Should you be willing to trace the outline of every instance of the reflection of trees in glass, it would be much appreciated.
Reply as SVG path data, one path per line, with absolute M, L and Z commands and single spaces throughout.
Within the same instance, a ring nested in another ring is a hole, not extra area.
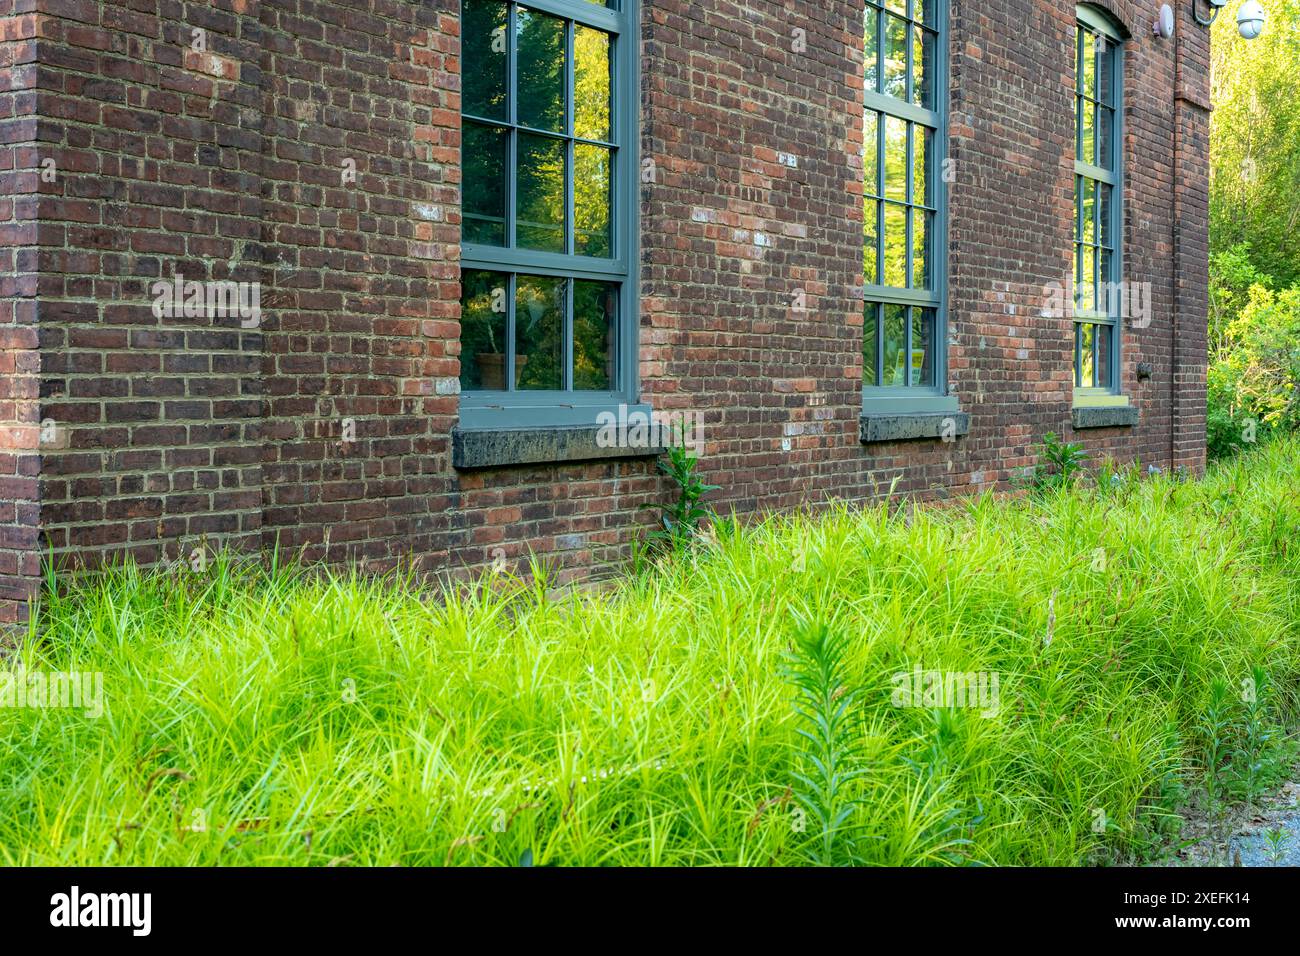
M 565 20 L 521 7 L 517 14 L 518 98 L 518 120 L 521 125 L 559 133 L 565 132 L 566 40 Z
M 611 154 L 609 149 L 580 143 L 575 145 L 575 176 L 574 185 L 575 207 L 575 254 L 607 258 L 611 256 L 610 227 L 611 212 L 610 193 L 612 181 Z
M 880 307 L 877 303 L 867 303 L 864 307 L 864 348 L 863 352 L 864 374 L 864 384 L 868 386 L 876 385 L 878 311 Z
M 563 330 L 568 280 L 563 278 L 518 275 L 516 281 L 515 342 L 517 367 L 523 358 L 527 361 L 515 371 L 519 389 L 557 390 L 562 388 L 563 364 Z
M 579 143 L 574 147 L 575 254 L 607 258 L 612 256 L 611 221 L 612 151 L 603 147 Z M 611 138 L 611 82 L 610 37 L 607 33 L 578 25 L 574 26 L 574 53 L 575 137 L 607 141 Z
M 463 212 L 462 241 L 497 246 L 505 246 L 505 201 L 504 197 L 506 130 L 466 121 L 463 125 Z
M 906 349 L 905 334 L 905 323 L 906 308 L 900 305 L 886 304 L 884 308 L 884 337 L 882 380 L 881 384 L 885 386 L 901 386 L 905 383 L 903 355 Z
M 565 245 L 564 221 L 565 146 L 563 140 L 519 132 L 516 148 L 518 160 L 516 246 L 563 254 Z
M 884 285 L 893 287 L 902 288 L 906 285 L 906 231 L 907 211 L 905 206 L 893 203 L 886 203 L 884 213 Z
M 573 387 L 578 390 L 606 390 L 614 387 L 612 364 L 614 353 L 614 333 L 617 310 L 617 286 L 612 283 L 575 280 L 573 332 L 574 348 Z
M 612 97 L 614 36 L 597 28 L 500 0 L 464 0 L 463 195 L 463 241 L 467 244 L 509 246 L 551 253 L 609 259 L 613 257 L 613 189 L 616 155 Z M 515 389 L 563 389 L 567 363 L 572 361 L 572 389 L 603 390 L 617 387 L 615 341 L 620 283 L 562 277 L 488 273 L 474 266 L 496 267 L 488 255 L 476 258 L 472 250 L 466 254 L 462 386 L 464 390 L 505 388 L 503 365 L 507 354 L 514 355 Z M 484 281 L 507 287 L 513 275 L 515 295 L 511 341 L 505 341 L 505 313 L 492 320 Z M 573 356 L 564 353 L 568 297 L 574 296 L 571 330 Z M 505 208 L 506 186 L 514 182 L 514 209 Z M 500 126 L 474 121 L 479 109 Z M 513 52 L 511 31 L 502 29 L 514 11 Z M 477 278 L 482 274 L 499 276 L 499 281 Z
M 483 270 L 463 270 L 462 276 L 461 321 L 461 375 L 460 380 L 462 391 L 487 387 L 484 382 L 483 369 L 478 359 L 479 354 L 503 353 L 506 336 L 506 297 L 509 279 L 505 274 Z
M 497 0 L 464 0 L 462 7 L 462 28 L 463 112 L 474 116 L 502 120 L 507 118 L 507 39 L 506 30 L 507 5 Z
M 609 141 L 611 133 L 610 126 L 611 79 L 610 38 L 607 33 L 575 24 L 574 35 L 575 74 L 574 79 L 575 109 L 575 136 L 583 139 Z

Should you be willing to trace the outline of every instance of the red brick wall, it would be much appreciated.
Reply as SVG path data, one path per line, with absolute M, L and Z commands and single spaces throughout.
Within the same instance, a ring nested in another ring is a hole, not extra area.
M 39 426 L 38 378 L 40 366 L 36 326 L 37 269 L 32 248 L 38 240 L 35 195 L 40 175 L 36 99 L 38 16 L 18 0 L 0 0 L 0 628 L 26 621 L 28 600 L 39 574 L 38 520 Z
M 671 494 L 648 460 L 454 471 L 449 454 L 458 401 L 459 27 L 455 0 L 216 0 L 215 4 L 132 0 L 41 0 L 40 74 L 0 60 L 0 130 L 24 100 L 14 84 L 39 85 L 42 153 L 57 159 L 57 181 L 4 180 L 39 188 L 39 249 L 42 415 L 66 425 L 68 449 L 44 449 L 40 523 L 54 548 L 91 564 L 125 551 L 144 562 L 221 544 L 285 548 L 382 569 L 407 554 L 425 569 L 455 569 L 536 552 L 550 557 L 566 581 L 622 558 L 651 517 L 637 506 Z M 658 409 L 691 409 L 705 418 L 705 468 L 720 507 L 744 513 L 899 490 L 944 495 L 1003 486 L 1046 430 L 1070 436 L 1071 320 L 1045 317 L 1044 286 L 1067 278 L 1071 251 L 1074 3 L 1060 0 L 954 0 L 951 26 L 950 383 L 973 422 L 961 440 L 860 445 L 861 307 L 861 5 L 854 0 L 812 4 L 643 0 L 642 151 L 655 170 L 641 194 L 641 372 L 644 394 Z M 1134 36 L 1127 45 L 1125 279 L 1153 283 L 1154 322 L 1125 333 L 1122 383 L 1142 412 L 1139 426 L 1078 432 L 1093 454 L 1199 468 L 1203 460 L 1207 35 L 1180 9 L 1177 81 L 1174 41 L 1153 38 L 1145 3 L 1104 3 Z M 263 313 L 256 329 L 230 319 L 156 319 L 150 309 L 150 284 L 181 271 L 187 278 L 260 280 Z M 32 325 L 30 285 L 3 278 L 0 329 Z M 0 532 L 0 568 L 6 588 L 20 587 L 10 568 L 29 547 L 19 524 Z M 16 226 L 11 188 L 0 205 L 0 257 L 34 240 Z M 0 156 L 34 169 L 8 132 Z M 32 465 L 0 456 L 0 481 Z M 206 53 L 192 51 L 193 29 L 205 30 Z M 31 48 L 7 32 L 1 50 Z M 1150 381 L 1135 378 L 1137 362 L 1153 364 Z

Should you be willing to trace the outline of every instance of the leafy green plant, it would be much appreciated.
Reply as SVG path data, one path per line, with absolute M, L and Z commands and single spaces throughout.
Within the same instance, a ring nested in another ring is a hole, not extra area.
M 855 861 L 855 841 L 848 824 L 858 801 L 852 794 L 854 781 L 863 775 L 850 715 L 857 693 L 846 685 L 844 659 L 847 649 L 847 638 L 824 623 L 797 622 L 792 651 L 787 654 L 784 674 L 796 690 L 795 712 L 798 717 L 793 793 L 800 807 L 816 822 L 818 828 L 808 849 L 811 861 L 825 867 Z
M 1030 469 L 1023 479 L 1023 484 L 1033 493 L 1041 495 L 1059 489 L 1072 486 L 1085 466 L 1088 456 L 1081 443 L 1063 443 L 1054 432 L 1048 432 L 1043 437 L 1039 462 Z
M 1213 819 L 1220 805 L 1224 783 L 1222 776 L 1231 746 L 1231 699 L 1227 684 L 1219 677 L 1210 683 L 1208 702 L 1200 726 L 1204 742 L 1205 785 L 1209 812 Z
M 1246 800 L 1253 799 L 1261 789 L 1261 781 L 1265 770 L 1266 750 L 1272 737 L 1266 715 L 1267 709 L 1265 697 L 1268 692 L 1268 674 L 1263 667 L 1256 665 L 1252 670 L 1248 685 L 1251 692 L 1245 696 L 1244 732 L 1241 745 L 1234 755 L 1243 766 L 1242 775 Z
M 707 523 L 716 520 L 716 512 L 702 499 L 710 492 L 719 490 L 719 486 L 706 484 L 698 473 L 698 458 L 690 453 L 684 445 L 674 444 L 668 448 L 666 458 L 660 458 L 657 465 L 659 472 L 669 477 L 677 490 L 677 500 L 662 509 L 661 527 L 647 535 L 647 541 L 665 551 L 678 552 L 696 541 Z M 644 507 L 661 507 L 648 504 Z
M 1284 825 L 1269 829 L 1265 834 L 1267 852 L 1270 862 L 1275 866 L 1280 866 L 1285 861 L 1287 853 L 1287 845 L 1289 834 Z

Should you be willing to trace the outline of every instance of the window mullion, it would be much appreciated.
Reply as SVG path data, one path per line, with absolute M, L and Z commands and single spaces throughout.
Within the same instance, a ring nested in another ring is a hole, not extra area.
M 574 255 L 576 244 L 576 224 L 574 195 L 576 174 L 574 137 L 575 129 L 575 106 L 574 99 L 576 64 L 574 58 L 574 25 L 572 21 L 566 21 L 565 31 L 566 59 L 565 74 L 565 96 L 566 100 L 565 115 L 566 152 L 565 189 L 565 250 L 567 255 Z
M 515 391 L 515 364 L 516 282 L 516 275 L 510 272 L 507 276 L 506 315 L 506 327 L 504 348 L 506 357 L 504 364 L 505 380 L 503 388 L 508 392 Z
M 512 250 L 516 244 L 517 137 L 518 104 L 516 38 L 517 26 L 517 4 L 511 3 L 508 7 L 507 38 L 507 117 L 510 127 L 507 135 L 505 181 L 505 208 L 506 228 L 505 245 Z

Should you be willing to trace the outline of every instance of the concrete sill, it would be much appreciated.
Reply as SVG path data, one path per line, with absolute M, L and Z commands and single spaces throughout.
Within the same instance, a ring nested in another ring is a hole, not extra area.
M 573 427 L 535 427 L 504 429 L 452 429 L 452 465 L 458 469 L 470 469 L 518 465 L 626 458 L 646 458 L 659 456 L 665 449 L 657 447 L 640 448 L 602 447 L 597 441 L 599 427 L 593 425 Z
M 1072 426 L 1075 430 L 1112 427 L 1135 427 L 1140 419 L 1137 407 L 1126 405 L 1118 405 L 1106 406 L 1074 406 L 1071 411 Z
M 861 443 L 888 442 L 920 439 L 953 438 L 969 433 L 970 417 L 966 412 L 950 411 L 908 414 L 890 413 L 865 413 L 860 418 L 860 439 Z

